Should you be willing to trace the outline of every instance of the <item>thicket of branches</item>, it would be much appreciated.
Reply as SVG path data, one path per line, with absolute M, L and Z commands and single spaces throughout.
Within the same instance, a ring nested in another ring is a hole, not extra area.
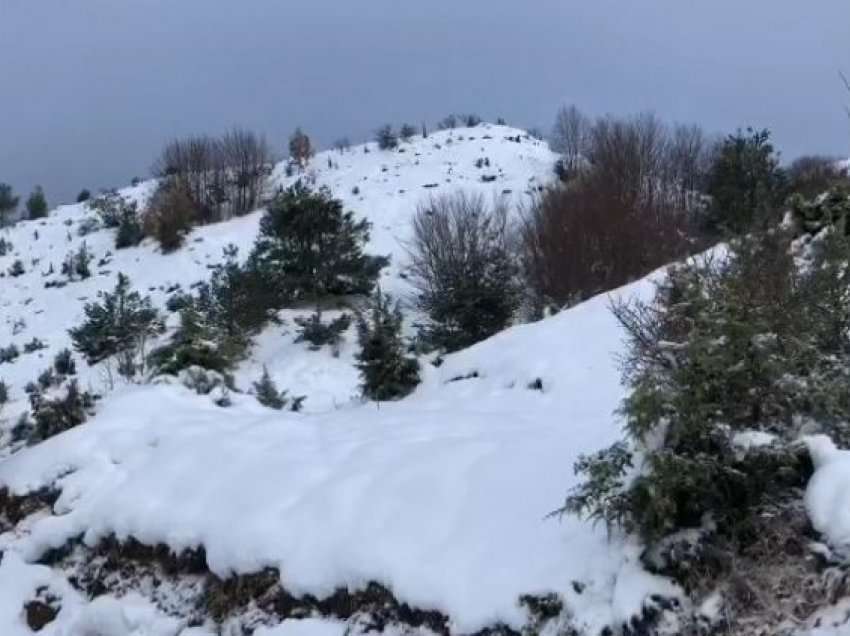
M 219 137 L 203 135 L 176 139 L 167 144 L 153 165 L 153 172 L 155 176 L 181 182 L 197 207 L 199 222 L 204 223 L 214 222 L 247 213 L 258 207 L 271 166 L 272 154 L 264 138 L 248 130 L 236 128 Z
M 605 117 L 592 121 L 574 107 L 559 110 L 552 135 L 554 147 L 564 155 L 558 171 L 563 182 L 544 191 L 525 211 L 521 237 L 524 270 L 535 312 L 547 307 L 560 308 L 634 280 L 698 247 L 700 243 L 695 231 L 704 203 L 702 196 L 713 161 L 715 145 L 697 126 L 666 126 L 654 115 L 644 114 L 624 119 Z

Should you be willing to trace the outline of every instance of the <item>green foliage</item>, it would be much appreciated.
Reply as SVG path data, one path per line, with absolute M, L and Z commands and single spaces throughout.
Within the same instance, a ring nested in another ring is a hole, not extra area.
M 823 194 L 807 201 L 801 194 L 794 194 L 789 201 L 795 223 L 799 231 L 813 235 L 817 234 L 826 227 L 834 227 L 836 231 L 843 235 L 850 235 L 850 225 L 848 225 L 848 216 L 850 216 L 850 190 L 844 187 L 836 187 Z
M 197 203 L 193 198 L 188 185 L 182 180 L 175 177 L 163 179 L 149 202 L 144 215 L 144 223 L 143 234 L 149 235 L 157 240 L 163 252 L 167 253 L 175 250 L 182 246 L 186 236 L 200 217 L 200 210 Z
M 53 367 L 57 375 L 64 377 L 67 376 L 72 376 L 76 374 L 76 364 L 69 348 L 65 348 L 57 353 L 54 359 Z
M 118 228 L 122 219 L 131 214 L 137 217 L 138 209 L 137 203 L 126 198 L 120 195 L 116 191 L 111 190 L 89 201 L 87 206 L 99 215 L 105 228 Z
M 416 359 L 405 355 L 405 349 L 401 332 L 403 320 L 398 303 L 393 304 L 391 297 L 383 294 L 378 290 L 374 296 L 366 315 L 361 315 L 358 321 L 358 339 L 360 350 L 357 355 L 357 366 L 360 372 L 362 382 L 361 387 L 364 397 L 377 401 L 383 401 L 401 398 L 409 394 L 419 382 L 419 365 Z
M 26 202 L 26 206 L 28 218 L 32 220 L 46 217 L 48 212 L 48 204 L 41 186 L 36 186 L 32 193 L 29 196 Z
M 340 342 L 343 334 L 349 327 L 351 323 L 351 318 L 348 314 L 344 313 L 327 323 L 322 321 L 322 311 L 318 310 L 305 319 L 301 317 L 295 318 L 295 323 L 300 327 L 295 342 L 309 342 L 311 350 L 317 351 L 323 346 L 328 345 L 335 348 Z
M 213 269 L 210 280 L 199 286 L 195 297 L 184 296 L 180 311 L 181 325 L 172 336 L 170 342 L 151 353 L 151 364 L 159 373 L 174 374 L 193 365 L 223 373 L 242 357 L 252 338 L 272 317 L 272 298 L 262 277 L 250 261 L 246 265 L 239 264 L 235 245 L 224 249 L 225 260 Z
M 94 257 L 87 247 L 84 241 L 78 251 L 68 253 L 62 265 L 61 270 L 62 274 L 70 281 L 84 280 L 91 276 L 90 264 Z
M 296 412 L 301 410 L 305 396 L 298 396 L 291 399 L 287 396 L 287 392 L 278 390 L 266 367 L 264 365 L 262 377 L 257 382 L 253 383 L 254 390 L 257 401 L 264 406 L 277 410 L 281 410 L 288 406 L 290 410 Z
M 119 273 L 117 283 L 113 292 L 99 292 L 100 301 L 86 304 L 84 308 L 85 320 L 80 326 L 69 330 L 75 349 L 84 355 L 90 365 L 114 358 L 118 358 L 118 372 L 125 377 L 131 377 L 144 368 L 145 345 L 151 337 L 162 332 L 163 326 L 158 313 L 148 297 L 142 297 L 137 291 L 131 291 L 129 277 Z
M 14 195 L 12 187 L 6 183 L 0 183 L 0 229 L 11 223 L 13 217 L 19 202 L 19 197 Z
M 115 239 L 115 245 L 116 249 L 121 249 L 138 245 L 144 239 L 145 234 L 137 212 L 136 206 L 131 205 L 122 206 L 119 212 L 120 216 Z
M 369 236 L 369 224 L 366 220 L 355 221 L 352 212 L 344 212 L 341 201 L 333 198 L 327 189 L 312 192 L 299 182 L 276 198 L 269 206 L 260 223 L 260 230 L 251 259 L 264 278 L 278 307 L 288 300 L 313 300 L 328 296 L 370 293 L 381 268 L 386 265 L 388 259 L 363 254 L 363 247 Z
M 770 133 L 766 130 L 754 130 L 748 127 L 746 134 L 740 131 L 724 140 L 710 172 L 707 192 L 712 197 L 706 220 L 707 230 L 738 234 L 748 231 L 757 223 L 776 221 L 778 210 L 786 195 L 786 178 L 779 166 L 779 159 L 770 140 Z
M 680 528 L 698 526 L 708 517 L 717 523 L 721 532 L 731 533 L 750 522 L 755 510 L 779 500 L 790 488 L 804 485 L 808 466 L 793 442 L 802 432 L 824 431 L 842 446 L 850 442 L 850 287 L 846 266 L 850 240 L 834 231 L 809 244 L 804 253 L 794 254 L 790 233 L 773 230 L 733 241 L 726 259 L 697 259 L 672 268 L 658 287 L 654 301 L 616 304 L 614 311 L 629 336 L 630 350 L 624 362 L 625 378 L 632 390 L 621 406 L 629 441 L 580 461 L 576 468 L 587 480 L 570 494 L 562 511 L 584 514 L 613 526 L 639 531 L 645 540 L 654 541 Z M 735 435 L 755 432 L 772 435 L 773 443 L 745 447 Z

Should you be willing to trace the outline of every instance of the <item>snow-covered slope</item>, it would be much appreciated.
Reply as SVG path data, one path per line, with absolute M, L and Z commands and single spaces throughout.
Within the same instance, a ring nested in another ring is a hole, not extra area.
M 139 597 L 90 603 L 68 585 L 63 571 L 32 564 L 47 551 L 80 536 L 91 546 L 111 535 L 180 550 L 204 546 L 208 567 L 221 577 L 276 567 L 288 592 L 323 597 L 340 585 L 358 589 L 373 580 L 389 587 L 400 601 L 449 615 L 454 631 L 469 632 L 502 622 L 518 628 L 527 620 L 519 596 L 552 592 L 562 596 L 574 624 L 594 634 L 635 614 L 649 593 L 675 594 L 669 582 L 645 573 L 637 562 L 638 547 L 607 537 L 605 529 L 577 520 L 547 518 L 576 479 L 571 468 L 578 456 L 610 444 L 620 433 L 614 411 L 623 393 L 613 355 L 621 348 L 621 330 L 609 312 L 609 296 L 601 296 L 539 323 L 518 326 L 446 359 L 439 368 L 426 366 L 422 385 L 407 400 L 378 406 L 353 400 L 357 382 L 350 339 L 337 358 L 293 343 L 284 325 L 267 329 L 236 377 L 243 389 L 267 363 L 281 386 L 308 397 L 303 415 L 269 411 L 247 394 L 233 393 L 233 406 L 225 409 L 177 384 L 119 386 L 102 401 L 92 421 L 0 462 L 0 483 L 19 496 L 49 487 L 62 491 L 50 514 L 37 514 L 0 537 L 0 591 L 14 586 L 15 595 L 0 594 L 0 634 L 25 634 L 20 605 L 44 585 L 62 599 L 62 613 L 42 634 L 78 634 L 81 625 L 118 625 L 100 634 L 208 634 L 167 618 Z M 519 202 L 549 177 L 553 156 L 546 146 L 504 127 L 484 126 L 417 140 L 398 154 L 363 149 L 318 155 L 313 161 L 314 177 L 373 223 L 372 251 L 394 257 L 381 285 L 395 294 L 405 295 L 403 244 L 415 206 L 431 193 L 461 187 Z M 13 392 L 10 413 L 23 407 L 23 385 L 49 364 L 55 351 L 69 344 L 65 329 L 79 322 L 83 300 L 113 285 L 115 271 L 124 271 L 161 305 L 170 286 L 200 280 L 228 242 L 247 249 L 253 240 L 259 214 L 196 230 L 183 250 L 163 257 L 149 244 L 115 253 L 91 280 L 45 290 L 41 273 L 84 240 L 100 259 L 112 246 L 109 231 L 77 238 L 75 225 L 84 213 L 80 206 L 67 206 L 42 222 L 21 224 L 8 233 L 16 252 L 0 259 L 2 270 L 21 257 L 28 273 L 2 281 L 0 344 L 43 338 L 50 347 L 0 367 Z M 266 634 L 342 632 L 337 623 L 288 622 Z M 652 285 L 643 280 L 616 293 L 647 295 Z M 97 369 L 85 369 L 83 378 L 96 389 L 104 388 Z M 476 169 L 475 159 L 489 157 L 491 168 Z M 144 184 L 130 193 L 141 198 L 152 185 Z M 482 182 L 481 173 L 498 175 L 495 182 Z

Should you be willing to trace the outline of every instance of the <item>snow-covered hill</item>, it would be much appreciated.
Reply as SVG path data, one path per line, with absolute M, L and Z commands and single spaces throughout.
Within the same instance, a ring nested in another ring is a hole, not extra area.
M 614 441 L 621 428 L 613 413 L 623 393 L 613 355 L 621 348 L 621 330 L 609 312 L 609 296 L 602 296 L 538 323 L 515 327 L 424 370 L 423 382 L 409 399 L 379 406 L 354 400 L 357 384 L 351 333 L 337 358 L 293 342 L 292 311 L 283 312 L 284 324 L 267 328 L 236 375 L 239 387 L 247 390 L 266 364 L 280 387 L 307 396 L 304 414 L 282 413 L 263 408 L 248 393 L 233 393 L 231 408 L 222 408 L 178 384 L 121 385 L 106 394 L 90 422 L 0 461 L 0 483 L 18 497 L 57 491 L 58 497 L 0 536 L 0 634 L 27 634 L 22 607 L 29 599 L 51 597 L 61 611 L 41 634 L 200 636 L 215 633 L 211 624 L 189 627 L 189 618 L 201 595 L 196 578 L 182 583 L 140 578 L 93 601 L 79 583 L 93 567 L 106 569 L 92 550 L 110 537 L 166 546 L 175 553 L 202 548 L 207 568 L 222 578 L 275 568 L 287 593 L 325 598 L 341 586 L 357 591 L 373 581 L 390 589 L 399 602 L 447 616 L 451 632 L 467 633 L 501 624 L 518 629 L 531 620 L 520 596 L 556 594 L 566 606 L 557 619 L 593 634 L 638 614 L 649 594 L 676 595 L 673 585 L 640 569 L 638 547 L 608 537 L 604 528 L 576 520 L 547 518 L 574 482 L 574 460 Z M 27 272 L 0 280 L 0 346 L 41 338 L 48 347 L 0 365 L 0 376 L 10 386 L 11 402 L 4 411 L 6 433 L 26 403 L 23 389 L 69 341 L 66 330 L 80 321 L 83 303 L 113 285 L 120 270 L 162 307 L 171 289 L 204 279 L 229 242 L 246 252 L 254 238 L 260 213 L 194 230 L 185 248 L 164 257 L 151 243 L 115 252 L 111 230 L 78 236 L 77 227 L 89 213 L 78 205 L 61 207 L 43 221 L 22 223 L 3 234 L 15 248 L 0 260 L 2 272 L 21 258 Z M 520 203 L 549 179 L 554 156 L 546 145 L 512 129 L 488 125 L 418 138 L 395 153 L 362 148 L 316 155 L 307 173 L 311 181 L 329 187 L 346 205 L 373 223 L 370 251 L 393 256 L 380 284 L 402 298 L 410 291 L 402 275 L 411 215 L 430 194 L 462 188 Z M 91 279 L 45 289 L 64 257 L 84 241 L 101 264 Z M 264 635 L 339 634 L 358 625 L 332 614 L 323 620 L 305 617 L 255 632 Z M 272 619 L 256 607 L 235 617 L 228 628 L 251 629 Z M 81 368 L 82 381 L 100 393 L 106 391 L 100 369 Z M 643 281 L 615 293 L 647 295 L 652 284 Z M 154 186 L 148 182 L 124 193 L 143 200 Z M 281 186 L 289 182 L 281 165 L 272 177 Z M 485 157 L 490 167 L 475 167 Z

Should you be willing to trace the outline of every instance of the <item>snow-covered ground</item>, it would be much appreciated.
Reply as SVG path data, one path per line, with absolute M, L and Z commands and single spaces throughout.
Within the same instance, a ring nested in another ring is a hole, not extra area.
M 81 535 L 89 546 L 110 535 L 169 546 L 174 552 L 203 545 L 209 568 L 221 577 L 276 567 L 288 592 L 322 596 L 341 586 L 358 588 L 373 580 L 389 587 L 401 602 L 446 613 L 459 633 L 503 622 L 518 628 L 527 620 L 519 596 L 554 592 L 562 597 L 574 624 L 592 633 L 628 619 L 651 593 L 675 594 L 671 584 L 640 569 L 639 547 L 608 536 L 604 528 L 572 518 L 548 518 L 575 480 L 572 466 L 580 454 L 597 450 L 617 439 L 621 426 L 613 413 L 623 395 L 615 359 L 623 337 L 604 295 L 538 323 L 517 326 L 424 370 L 422 384 L 404 401 L 380 405 L 359 402 L 351 333 L 337 358 L 294 343 L 291 325 L 269 327 L 235 376 L 245 390 L 266 363 L 280 387 L 307 396 L 304 414 L 263 409 L 249 394 L 233 393 L 233 406 L 223 409 L 178 384 L 122 385 L 105 395 L 90 422 L 0 461 L 0 483 L 19 496 L 48 486 L 62 491 L 50 514 L 37 514 L 0 537 L 0 634 L 28 634 L 21 605 L 45 586 L 61 600 L 62 610 L 41 634 L 196 636 L 211 633 L 168 617 L 139 595 L 88 601 L 70 586 L 65 573 L 35 563 L 44 552 Z M 172 284 L 189 285 L 206 277 L 228 242 L 247 252 L 254 238 L 260 213 L 195 230 L 182 250 L 163 257 L 151 243 L 115 252 L 110 230 L 77 237 L 76 226 L 87 214 L 83 206 L 65 206 L 40 222 L 22 223 L 3 234 L 15 247 L 0 263 L 3 272 L 19 257 L 27 273 L 0 281 L 0 346 L 42 338 L 49 347 L 0 366 L 0 377 L 9 383 L 12 401 L 4 412 L 6 430 L 26 405 L 23 390 L 68 342 L 67 329 L 80 321 L 84 301 L 113 286 L 116 272 L 123 271 L 161 307 Z M 318 154 L 311 165 L 312 178 L 373 223 L 370 251 L 393 256 L 380 284 L 402 298 L 410 291 L 401 275 L 411 215 L 430 194 L 462 188 L 520 203 L 549 178 L 554 157 L 546 145 L 507 127 L 485 126 L 435 134 L 402 146 L 404 152 L 381 152 L 375 148 Z M 85 241 L 97 260 L 113 254 L 91 279 L 46 290 L 42 274 Z M 306 619 L 255 632 L 263 636 L 329 636 L 344 632 L 343 623 Z M 78 361 L 84 383 L 104 392 L 102 374 Z M 648 295 L 652 284 L 642 281 L 615 293 Z M 152 183 L 129 190 L 126 194 L 144 199 Z M 475 168 L 476 159 L 487 157 L 491 167 Z M 281 167 L 274 173 L 277 183 L 287 183 Z

